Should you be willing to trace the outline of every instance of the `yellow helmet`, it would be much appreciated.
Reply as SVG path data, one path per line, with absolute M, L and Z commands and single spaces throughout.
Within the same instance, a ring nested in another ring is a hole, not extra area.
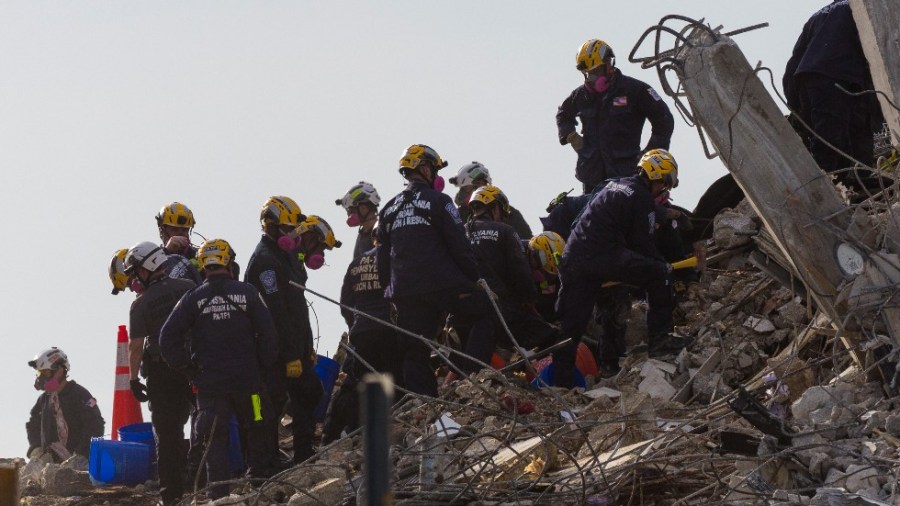
M 505 214 L 509 214 L 511 210 L 508 199 L 502 191 L 497 186 L 491 185 L 486 185 L 475 190 L 470 197 L 469 204 L 475 212 L 480 207 L 489 208 L 492 204 L 497 204 Z
M 332 249 L 336 247 L 341 247 L 342 243 L 336 239 L 332 228 L 324 219 L 315 215 L 309 215 L 295 230 L 295 234 L 299 236 L 307 232 L 315 232 L 328 249 Z
M 551 231 L 546 231 L 531 238 L 528 243 L 528 247 L 531 252 L 537 259 L 542 269 L 546 272 L 553 275 L 558 275 L 558 266 L 565 247 L 565 242 L 559 234 Z
M 196 254 L 196 258 L 199 264 L 200 269 L 204 269 L 208 266 L 213 265 L 227 266 L 232 262 L 236 255 L 228 242 L 222 239 L 209 239 L 202 243 Z
M 108 274 L 113 286 L 112 294 L 116 296 L 119 292 L 124 291 L 128 284 L 129 277 L 125 272 L 125 266 L 124 261 L 129 249 L 125 248 L 117 250 L 111 260 L 108 270 Z
M 677 163 L 671 153 L 663 149 L 654 149 L 647 152 L 642 156 L 638 166 L 643 173 L 652 181 L 661 180 L 670 188 L 674 188 L 678 183 L 677 171 L 678 167 Z
M 445 167 L 449 164 L 442 159 L 436 151 L 427 145 L 421 144 L 414 144 L 407 148 L 399 162 L 399 169 L 402 173 L 405 170 L 415 170 L 424 162 L 430 162 L 436 171 Z
M 285 225 L 298 226 L 305 218 L 298 204 L 291 198 L 283 196 L 271 196 L 264 204 L 260 213 L 260 220 L 264 229 L 266 225 Z
M 173 202 L 164 206 L 155 217 L 157 222 L 158 226 L 167 225 L 180 228 L 193 228 L 195 224 L 193 213 L 186 205 L 178 202 Z
M 602 65 L 614 66 L 615 56 L 611 47 L 605 41 L 598 39 L 589 39 L 581 45 L 576 56 L 576 68 L 583 73 L 589 72 Z

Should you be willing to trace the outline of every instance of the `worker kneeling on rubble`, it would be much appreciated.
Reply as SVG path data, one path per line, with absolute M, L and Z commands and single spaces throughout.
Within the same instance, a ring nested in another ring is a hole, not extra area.
M 228 453 L 229 423 L 236 416 L 246 436 L 246 457 L 250 478 L 264 478 L 267 474 L 270 457 L 265 424 L 271 416 L 269 403 L 264 391 L 260 369 L 268 370 L 274 367 L 276 360 L 276 333 L 274 321 L 259 292 L 251 285 L 233 279 L 229 265 L 234 257 L 230 245 L 222 239 L 214 239 L 203 242 L 196 256 L 205 277 L 205 282 L 182 297 L 163 326 L 160 335 L 160 347 L 163 359 L 174 369 L 182 371 L 191 378 L 197 390 L 198 419 L 196 428 L 201 437 L 207 441 L 207 476 L 210 483 L 227 480 L 230 476 Z M 210 488 L 210 499 L 227 495 L 227 484 Z
M 438 335 L 445 311 L 470 325 L 465 353 L 487 363 L 495 347 L 494 322 L 487 294 L 476 286 L 479 276 L 476 258 L 467 238 L 458 211 L 450 197 L 442 193 L 444 182 L 438 171 L 448 165 L 434 149 L 416 143 L 406 150 L 399 163 L 399 170 L 408 182 L 407 188 L 388 202 L 380 213 L 376 237 L 380 245 L 377 253 L 378 271 L 387 296 L 396 305 L 397 323 L 401 328 L 429 339 Z M 437 396 L 437 385 L 430 359 L 431 348 L 424 341 L 405 335 L 402 343 L 404 350 L 403 374 L 406 388 L 416 393 Z M 476 372 L 480 367 L 477 363 L 462 359 L 457 365 L 466 373 Z
M 554 354 L 555 381 L 558 386 L 573 387 L 576 348 L 591 316 L 594 304 L 601 292 L 603 283 L 616 282 L 638 286 L 646 290 L 649 306 L 647 317 L 649 349 L 652 354 L 682 347 L 687 343 L 672 334 L 672 299 L 669 281 L 672 266 L 664 261 L 654 246 L 655 212 L 653 199 L 674 184 L 678 166 L 669 151 L 658 149 L 649 151 L 641 158 L 636 175 L 611 181 L 595 195 L 576 223 L 566 246 L 560 265 L 561 286 L 557 306 L 564 336 L 573 338 L 573 344 Z M 617 372 L 619 356 L 624 353 L 614 336 L 604 336 L 598 353 L 605 376 Z
M 498 296 L 498 304 L 509 329 L 520 345 L 527 349 L 548 346 L 559 340 L 559 331 L 540 316 L 535 306 L 539 294 L 533 281 L 531 268 L 523 250 L 519 236 L 507 222 L 511 210 L 507 197 L 497 186 L 488 185 L 479 188 L 471 195 L 469 206 L 473 214 L 465 228 L 479 263 L 479 267 L 492 291 Z
M 94 397 L 83 387 L 68 378 L 70 366 L 67 356 L 62 350 L 55 347 L 41 352 L 27 364 L 38 372 L 34 385 L 36 390 L 43 391 L 31 411 L 29 420 L 26 425 L 29 447 L 27 454 L 30 459 L 44 457 L 49 453 L 48 462 L 62 462 L 75 455 L 82 459 L 82 467 L 86 471 L 91 437 L 101 437 L 104 432 L 104 422 Z

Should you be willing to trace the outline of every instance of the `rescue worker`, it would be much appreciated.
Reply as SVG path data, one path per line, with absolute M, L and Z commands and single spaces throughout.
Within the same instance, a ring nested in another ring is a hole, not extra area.
M 873 89 L 871 77 L 848 0 L 836 0 L 814 13 L 804 26 L 786 66 L 783 78 L 783 86 L 788 105 L 817 134 L 809 136 L 809 150 L 823 172 L 831 172 L 853 165 L 853 161 L 847 159 L 826 144 L 827 142 L 871 168 L 874 162 L 874 132 L 881 130 L 883 120 L 877 100 L 873 94 L 852 96 L 837 88 L 838 84 L 850 93 Z M 841 178 L 850 185 L 856 183 L 854 175 L 848 174 Z
M 358 259 L 362 254 L 371 249 L 372 245 L 371 237 L 377 220 L 379 206 L 381 199 L 377 191 L 373 185 L 365 181 L 361 181 L 355 185 L 340 199 L 335 200 L 335 204 L 342 206 L 347 214 L 346 224 L 351 227 L 358 227 L 358 232 L 353 252 L 353 260 Z
M 68 378 L 70 366 L 67 356 L 62 350 L 53 347 L 38 354 L 27 364 L 38 372 L 34 384 L 35 389 L 43 392 L 31 410 L 26 427 L 29 446 L 27 456 L 31 459 L 44 457 L 49 452 L 54 462 L 61 463 L 76 454 L 86 461 L 90 453 L 91 437 L 101 437 L 104 433 L 104 422 L 95 398 L 85 388 Z
M 584 193 L 588 193 L 608 179 L 630 176 L 642 153 L 651 149 L 668 149 L 674 126 L 674 119 L 667 106 L 654 89 L 645 83 L 624 75 L 615 65 L 615 56 L 611 47 L 601 39 L 591 39 L 583 43 L 576 55 L 576 67 L 584 76 L 584 85 L 577 88 L 560 105 L 556 118 L 559 143 L 570 144 L 577 153 L 576 178 L 582 182 Z M 643 127 L 648 119 L 653 130 L 645 148 L 640 146 Z M 576 132 L 576 118 L 581 124 L 581 134 Z
M 186 205 L 178 202 L 172 202 L 162 207 L 155 217 L 162 246 L 168 256 L 166 269 L 170 277 L 192 280 L 196 285 L 202 282 L 198 269 L 198 265 L 195 258 L 196 248 L 191 244 L 190 235 L 196 222 L 192 212 Z
M 535 305 L 538 312 L 548 323 L 557 321 L 555 308 L 559 286 L 559 272 L 558 268 L 565 246 L 565 242 L 559 234 L 548 230 L 529 239 L 527 248 L 529 261 L 532 269 L 532 276 L 538 292 L 538 298 Z
M 245 281 L 254 285 L 261 294 L 273 317 L 278 337 L 278 352 L 277 365 L 268 375 L 267 382 L 275 414 L 268 426 L 268 437 L 272 449 L 273 467 L 282 465 L 277 459 L 279 421 L 286 410 L 292 419 L 291 429 L 293 434 L 293 462 L 298 465 L 314 454 L 315 410 L 323 394 L 323 388 L 313 369 L 316 357 L 306 298 L 303 290 L 289 283 L 293 281 L 305 286 L 307 273 L 298 257 L 301 248 L 300 237 L 296 230 L 306 217 L 293 199 L 283 196 L 274 196 L 266 200 L 259 214 L 263 235 L 248 263 Z
M 574 368 L 576 348 L 584 332 L 604 283 L 615 282 L 638 286 L 647 292 L 649 307 L 647 318 L 649 351 L 651 355 L 680 348 L 688 344 L 684 339 L 672 335 L 672 304 L 669 278 L 673 267 L 661 258 L 653 243 L 655 221 L 654 198 L 673 185 L 677 172 L 677 163 L 666 150 L 653 150 L 642 156 L 636 175 L 612 181 L 596 194 L 578 220 L 566 245 L 559 268 L 561 285 L 557 307 L 564 337 L 572 337 L 573 344 L 554 354 L 555 381 L 557 386 L 572 387 L 574 382 Z M 605 331 L 598 353 L 603 376 L 608 376 L 618 372 L 621 340 Z
M 395 383 L 401 385 L 403 380 L 402 358 L 403 352 L 399 345 L 399 337 L 395 330 L 342 307 L 341 313 L 349 328 L 349 343 L 356 353 L 378 372 L 391 374 Z M 380 282 L 377 267 L 377 244 L 351 262 L 344 277 L 340 300 L 342 304 L 389 322 L 391 315 L 391 305 L 384 297 L 384 288 Z M 323 443 L 327 444 L 339 438 L 342 431 L 351 432 L 359 427 L 357 384 L 369 370 L 349 352 L 342 369 L 346 376 L 332 403 L 329 417 L 323 430 Z M 370 238 L 370 246 L 375 242 Z
M 480 270 L 491 289 L 498 297 L 498 305 L 510 331 L 523 348 L 547 347 L 559 340 L 559 331 L 540 317 L 535 307 L 538 294 L 533 281 L 532 271 L 526 258 L 518 235 L 506 222 L 510 214 L 510 206 L 504 193 L 497 186 L 487 185 L 479 188 L 472 194 L 469 204 L 473 217 L 464 225 L 478 261 Z
M 123 248 L 116 251 L 111 260 L 108 269 L 108 275 L 113 286 L 112 295 L 116 295 L 126 289 L 136 293 L 142 289 L 139 282 L 125 273 L 125 269 L 124 260 L 128 252 L 128 248 Z
M 492 183 L 490 173 L 484 165 L 477 161 L 474 161 L 461 167 L 456 176 L 450 178 L 449 182 L 460 188 L 453 200 L 457 205 L 461 217 L 464 223 L 469 221 L 471 214 L 469 203 L 472 193 L 477 189 Z M 532 233 L 530 228 L 520 211 L 510 205 L 510 212 L 506 222 L 522 237 L 530 237 Z
M 184 427 L 193 408 L 194 400 L 188 378 L 183 372 L 174 370 L 164 363 L 160 353 L 159 336 L 162 326 L 181 297 L 196 286 L 192 281 L 168 277 L 166 270 L 168 258 L 162 247 L 150 242 L 141 242 L 129 249 L 124 260 L 125 274 L 139 281 L 143 288 L 131 305 L 129 320 L 130 339 L 129 345 L 130 388 L 138 402 L 149 402 L 152 423 L 156 440 L 160 489 L 160 497 L 164 505 L 176 504 L 183 495 L 187 452 L 184 442 Z M 139 372 L 146 380 L 146 386 L 140 381 Z
M 476 258 L 467 238 L 457 209 L 450 198 L 442 193 L 445 181 L 437 172 L 448 165 L 433 148 L 421 144 L 415 144 L 406 149 L 399 163 L 399 171 L 408 182 L 406 189 L 389 201 L 380 212 L 376 238 L 380 246 L 377 251 L 378 272 L 387 297 L 394 303 L 397 311 L 397 324 L 402 328 L 427 339 L 435 338 L 441 328 L 444 313 L 448 312 L 470 327 L 465 353 L 484 362 L 489 361 L 495 345 L 493 312 L 485 292 L 476 286 L 479 276 Z M 420 340 L 403 335 L 401 345 L 404 349 L 403 378 L 406 388 L 416 393 L 437 396 L 437 383 L 430 362 L 431 347 Z M 481 366 L 468 360 L 458 360 L 457 365 L 466 373 L 477 371 Z
M 160 336 L 160 347 L 163 358 L 170 367 L 191 377 L 197 391 L 198 416 L 195 428 L 207 444 L 207 478 L 211 486 L 208 493 L 210 500 L 227 495 L 229 485 L 213 485 L 230 478 L 228 451 L 229 427 L 232 417 L 236 417 L 246 440 L 245 455 L 250 479 L 263 479 L 269 474 L 270 448 L 267 439 L 266 423 L 272 416 L 261 373 L 274 367 L 276 359 L 276 330 L 272 317 L 259 293 L 252 285 L 232 279 L 229 264 L 234 258 L 230 245 L 223 239 L 211 239 L 201 244 L 196 257 L 205 275 L 205 283 L 184 294 L 163 326 Z

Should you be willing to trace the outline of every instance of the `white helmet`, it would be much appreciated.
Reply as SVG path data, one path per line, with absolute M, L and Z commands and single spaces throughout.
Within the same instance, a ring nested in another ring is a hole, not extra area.
M 129 249 L 124 259 L 125 273 L 132 276 L 138 268 L 144 268 L 151 272 L 155 272 L 159 268 L 164 265 L 168 258 L 163 248 L 149 241 L 145 241 L 137 244 Z
M 65 368 L 68 371 L 70 367 L 68 359 L 65 353 L 61 350 L 55 347 L 53 347 L 38 354 L 32 360 L 28 362 L 28 365 L 38 371 L 45 370 L 55 370 L 61 367 Z
M 342 198 L 335 201 L 335 204 L 341 206 L 347 211 L 351 207 L 356 206 L 364 202 L 368 202 L 377 207 L 380 203 L 381 199 L 376 189 L 371 183 L 365 181 L 361 181 L 352 187 Z
M 483 164 L 477 161 L 474 161 L 460 168 L 456 176 L 449 179 L 450 183 L 460 187 L 473 185 L 475 180 L 484 179 L 488 185 L 492 183 L 489 171 L 487 169 Z

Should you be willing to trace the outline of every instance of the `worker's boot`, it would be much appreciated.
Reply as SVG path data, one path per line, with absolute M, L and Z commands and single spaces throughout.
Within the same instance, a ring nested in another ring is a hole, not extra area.
M 652 357 L 676 353 L 691 345 L 693 340 L 687 337 L 678 336 L 670 333 L 664 334 L 657 334 L 649 336 L 648 355 Z

